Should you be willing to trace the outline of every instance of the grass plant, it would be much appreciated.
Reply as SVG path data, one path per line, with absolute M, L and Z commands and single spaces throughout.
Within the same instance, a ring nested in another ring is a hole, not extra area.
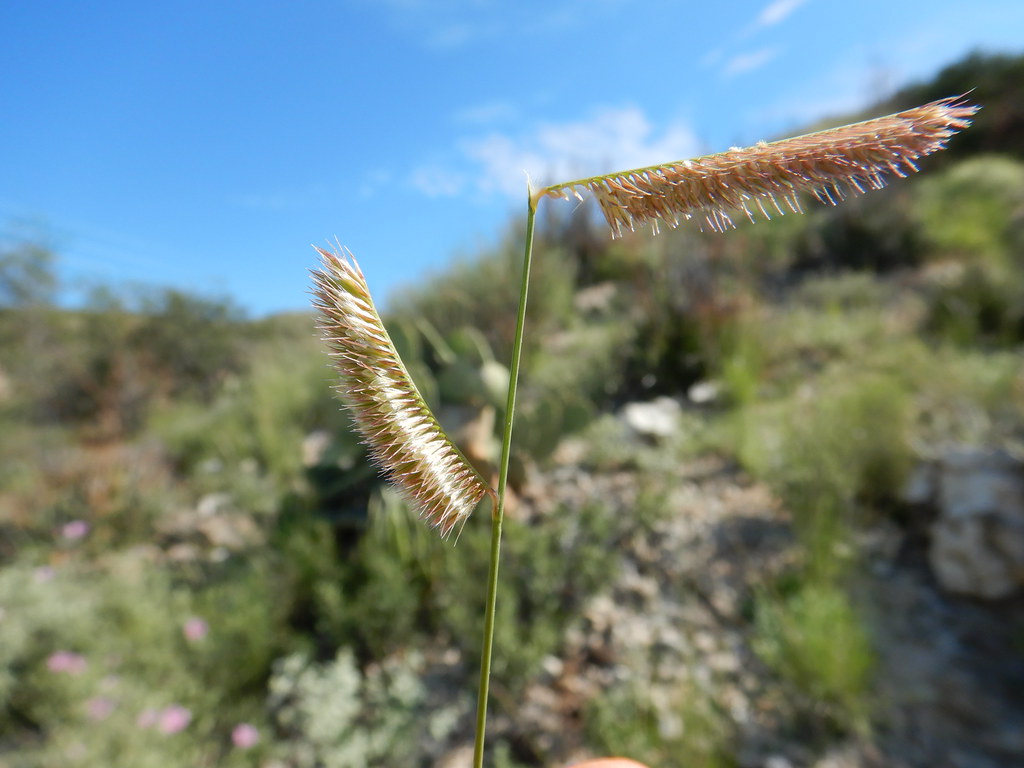
M 867 695 L 872 669 L 876 660 L 871 641 L 856 607 L 841 584 L 831 581 L 804 584 L 792 594 L 782 595 L 763 593 L 757 599 L 754 648 L 760 657 L 789 682 L 808 700 L 826 710 L 823 714 L 843 731 L 848 723 L 852 731 L 866 732 L 867 725 Z
M 658 707 L 649 700 L 646 687 L 641 680 L 616 685 L 607 697 L 597 701 L 586 711 L 587 728 L 595 744 L 607 752 L 632 755 L 660 768 L 734 768 L 736 763 L 729 755 L 729 744 L 733 737 L 727 718 L 699 685 L 690 682 L 680 683 L 671 700 Z
M 672 227 L 689 220 L 718 233 L 735 226 L 731 215 L 738 210 L 749 219 L 802 211 L 801 197 L 807 193 L 832 206 L 849 195 L 883 187 L 889 175 L 903 176 L 918 170 L 916 161 L 941 149 L 952 135 L 966 127 L 977 109 L 956 96 L 885 117 L 794 138 L 704 157 L 569 181 L 535 189 L 528 184 L 526 229 L 496 489 L 469 463 L 433 417 L 407 371 L 373 305 L 366 282 L 350 253 L 317 249 L 323 259 L 321 270 L 314 272 L 315 294 L 323 333 L 339 375 L 337 389 L 378 465 L 443 538 L 458 532 L 485 497 L 491 502 L 491 526 L 473 765 L 482 768 L 496 623 L 499 567 L 511 451 L 538 206 L 545 197 L 565 199 L 584 190 L 595 197 L 614 237 L 643 224 Z M 737 398 L 750 398 L 750 373 L 738 369 L 730 373 Z M 814 599 L 810 616 L 827 624 L 833 618 L 831 603 Z M 869 451 L 862 470 L 873 471 L 874 455 Z M 819 653 L 818 646 L 795 651 Z M 746 370 L 755 363 L 742 360 Z

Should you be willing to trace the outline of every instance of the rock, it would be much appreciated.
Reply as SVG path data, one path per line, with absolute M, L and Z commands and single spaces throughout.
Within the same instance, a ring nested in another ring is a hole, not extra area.
M 564 466 L 579 466 L 584 462 L 591 450 L 590 444 L 587 440 L 577 436 L 568 436 L 559 441 L 550 458 L 555 465 Z
M 859 768 L 864 764 L 856 746 L 851 744 L 842 744 L 831 748 L 819 759 L 814 764 L 814 768 Z
M 736 654 L 730 651 L 722 651 L 710 654 L 706 658 L 706 665 L 715 673 L 739 673 L 741 666 L 741 660 Z
M 1024 513 L 1024 466 L 1005 452 L 964 449 L 949 454 L 942 459 L 939 493 L 942 514 L 953 517 L 967 516 L 980 511 L 998 511 L 1019 515 Z
M 482 406 L 444 405 L 438 411 L 438 419 L 450 437 L 460 448 L 465 456 L 478 470 L 485 471 L 487 467 L 496 464 L 500 453 L 500 443 L 495 436 L 494 431 L 496 415 L 495 409 L 489 405 Z
M 719 398 L 721 393 L 721 387 L 718 382 L 710 381 L 702 381 L 694 384 L 688 389 L 687 394 L 688 399 L 695 404 L 701 405 L 713 402 Z
M 200 518 L 211 517 L 223 511 L 230 509 L 232 501 L 232 496 L 227 493 L 219 492 L 221 493 L 209 493 L 200 498 L 196 506 L 196 512 Z
M 1018 532 L 1005 539 L 999 533 L 1005 527 L 996 514 L 983 513 L 967 518 L 942 521 L 933 528 L 930 555 L 931 566 L 940 584 L 950 592 L 989 599 L 998 599 L 1010 596 L 1024 580 L 1024 535 Z
M 265 538 L 263 533 L 255 522 L 248 514 L 233 512 L 200 519 L 196 525 L 196 530 L 202 533 L 213 549 L 222 548 L 228 551 L 239 551 L 262 544 Z
M 682 412 L 680 404 L 672 398 L 664 396 L 648 402 L 630 403 L 623 407 L 620 418 L 629 428 L 639 436 L 657 440 L 671 437 L 679 431 Z
M 225 559 L 232 552 L 239 551 L 264 544 L 266 537 L 265 533 L 250 514 L 234 510 L 232 495 L 224 493 L 205 494 L 193 509 L 185 509 L 164 516 L 156 523 L 156 528 L 164 542 L 168 558 L 174 560 L 192 560 L 204 551 L 215 561 Z
M 932 462 L 921 462 L 909 473 L 899 493 L 900 500 L 906 504 L 915 505 L 921 505 L 933 503 L 937 494 L 938 474 L 936 465 Z
M 581 313 L 600 313 L 607 312 L 611 307 L 617 292 L 617 284 L 611 280 L 579 290 L 576 294 L 574 300 L 574 308 Z
M 315 466 L 321 463 L 326 452 L 332 440 L 331 434 L 328 430 L 322 429 L 311 431 L 303 440 L 301 447 L 303 466 L 307 468 Z
M 9 377 L 1 367 L 0 370 L 0 402 L 4 402 L 12 399 L 14 388 Z
M 169 562 L 192 562 L 200 559 L 201 554 L 199 548 L 192 544 L 188 543 L 178 543 L 169 547 L 166 551 L 166 557 Z
M 451 750 L 442 756 L 437 763 L 437 768 L 471 768 L 473 760 L 473 747 L 462 745 Z
M 931 527 L 930 565 L 939 583 L 946 589 L 954 593 L 990 599 L 1006 598 L 1024 583 L 1024 472 L 1020 463 L 1003 453 L 968 449 L 949 454 L 939 463 L 938 494 L 939 517 Z

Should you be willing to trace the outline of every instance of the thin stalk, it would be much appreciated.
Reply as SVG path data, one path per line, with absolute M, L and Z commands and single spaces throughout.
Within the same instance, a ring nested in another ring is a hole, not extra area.
M 476 728 L 474 746 L 474 768 L 482 768 L 483 762 L 487 710 L 494 634 L 501 535 L 505 504 L 514 414 L 523 343 L 537 201 L 534 197 L 532 188 L 528 188 L 528 214 L 525 241 L 525 250 L 518 311 L 510 371 L 509 387 L 507 396 L 498 485 L 498 500 L 492 516 L 492 531 L 482 653 L 478 695 Z

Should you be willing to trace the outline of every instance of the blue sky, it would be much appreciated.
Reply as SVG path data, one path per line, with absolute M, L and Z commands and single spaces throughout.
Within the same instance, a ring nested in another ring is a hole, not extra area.
M 308 306 L 307 270 L 316 263 L 310 244 L 337 238 L 359 258 L 378 300 L 496 239 L 525 202 L 525 175 L 552 180 L 681 158 L 778 137 L 822 117 L 858 108 L 902 84 L 926 77 L 972 50 L 1024 52 L 1024 4 L 1018 0 L 756 0 L 718 3 L 659 0 L 317 0 L 227 2 L 186 0 L 162 3 L 5 0 L 0 9 L 0 240 L 40 237 L 57 250 L 69 297 L 95 283 L 173 285 L 206 295 L 229 297 L 254 315 Z

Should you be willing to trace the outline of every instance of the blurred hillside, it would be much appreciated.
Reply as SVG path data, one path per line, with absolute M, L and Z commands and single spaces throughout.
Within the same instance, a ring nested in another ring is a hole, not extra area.
M 870 110 L 877 115 L 962 92 L 983 106 L 975 124 L 913 177 L 865 197 L 713 236 L 688 229 L 611 241 L 592 207 L 542 206 L 515 446 L 496 651 L 491 766 L 554 766 L 592 754 L 624 753 L 657 767 L 1007 766 L 1024 763 L 1024 59 L 976 54 Z M 14 766 L 464 766 L 471 743 L 488 534 L 485 516 L 470 521 L 456 546 L 438 541 L 377 478 L 330 392 L 331 375 L 309 314 L 250 320 L 229 303 L 166 290 L 98 291 L 84 309 L 57 308 L 55 254 L 26 242 L 0 253 L 0 762 Z M 523 225 L 514 221 L 502 243 L 394 298 L 387 326 L 420 390 L 464 452 L 486 474 L 494 473 L 517 298 Z

